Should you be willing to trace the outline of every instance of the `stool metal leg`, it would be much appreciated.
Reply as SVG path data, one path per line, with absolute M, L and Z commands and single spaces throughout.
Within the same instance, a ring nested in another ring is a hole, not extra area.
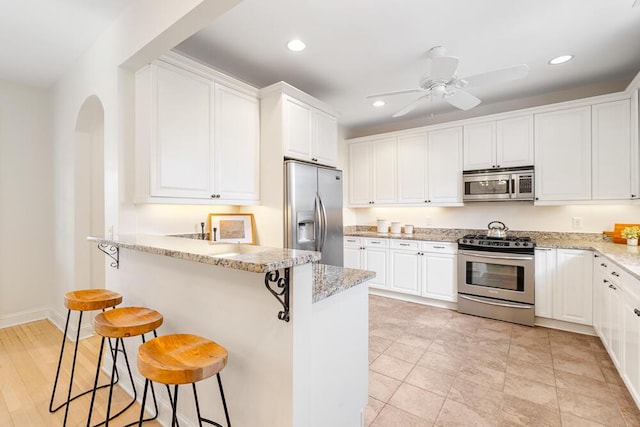
M 203 422 L 219 427 L 223 427 L 222 425 L 212 420 L 201 417 L 200 412 L 199 403 L 197 394 L 196 383 L 192 383 L 197 415 L 198 416 L 199 426 L 202 426 Z M 218 372 L 217 377 L 220 390 L 227 423 L 227 427 L 231 427 L 226 402 L 223 391 L 220 376 Z
M 101 342 L 98 359 L 94 384 L 89 410 L 87 421 L 87 427 L 89 427 L 91 419 L 95 398 L 97 386 L 100 370 L 102 359 L 102 353 L 103 355 L 105 337 L 102 337 Z M 117 347 L 117 340 L 116 342 L 116 349 Z M 114 357 L 115 359 L 115 354 Z
M 222 384 L 221 379 L 220 373 L 218 373 L 217 376 L 217 380 L 220 392 L 224 410 L 227 424 L 227 427 L 231 427 L 230 419 L 227 406 Z
M 176 427 L 178 426 L 177 415 L 177 409 L 178 389 L 178 385 L 176 384 L 174 388 L 174 399 L 172 405 L 172 422 L 171 427 Z

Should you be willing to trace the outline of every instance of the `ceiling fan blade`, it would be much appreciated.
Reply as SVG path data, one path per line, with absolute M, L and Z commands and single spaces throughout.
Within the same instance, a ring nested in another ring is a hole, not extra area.
M 475 75 L 464 78 L 463 80 L 467 82 L 467 86 L 478 86 L 495 84 L 511 80 L 521 79 L 528 75 L 529 67 L 525 64 L 518 65 Z
M 437 56 L 432 58 L 431 71 L 430 79 L 434 81 L 449 81 L 454 76 L 459 62 L 459 58 L 455 57 L 445 56 Z
M 462 110 L 468 110 L 480 104 L 481 100 L 467 92 L 458 89 L 453 94 L 449 96 L 445 96 L 444 100 L 455 107 Z
M 393 115 L 392 117 L 398 117 L 403 116 L 412 111 L 420 102 L 421 101 L 428 96 L 428 94 L 423 96 L 422 96 L 417 99 L 410 104 L 405 107 L 394 114 Z
M 416 89 L 412 89 L 397 91 L 388 92 L 369 95 L 364 99 L 368 99 L 375 98 L 380 98 L 388 96 L 403 94 L 410 93 L 421 92 L 425 89 L 417 88 Z

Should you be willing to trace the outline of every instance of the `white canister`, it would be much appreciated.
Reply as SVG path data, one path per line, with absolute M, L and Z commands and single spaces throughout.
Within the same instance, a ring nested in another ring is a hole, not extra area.
M 378 219 L 377 222 L 377 232 L 380 233 L 388 233 L 389 227 L 388 221 L 384 219 Z
M 391 233 L 394 234 L 400 234 L 401 232 L 401 223 L 399 222 L 392 222 L 391 225 Z
M 404 233 L 407 234 L 413 234 L 413 225 L 406 224 L 404 227 Z

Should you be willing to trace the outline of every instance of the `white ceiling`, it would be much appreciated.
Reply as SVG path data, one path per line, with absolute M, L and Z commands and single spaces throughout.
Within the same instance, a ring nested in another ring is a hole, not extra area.
M 529 77 L 498 86 L 469 89 L 471 93 L 483 100 L 484 105 L 613 80 L 629 79 L 640 71 L 640 7 L 632 8 L 634 0 L 406 0 L 401 1 L 367 0 L 245 0 L 205 29 L 179 45 L 176 49 L 260 88 L 282 79 L 331 105 L 340 114 L 339 122 L 350 130 L 413 119 L 428 115 L 428 102 L 403 118 L 392 119 L 391 115 L 415 99 L 416 93 L 387 98 L 387 106 L 375 110 L 365 98 L 369 94 L 416 87 L 419 79 L 428 73 L 425 51 L 436 45 L 446 46 L 449 55 L 460 57 L 458 75 L 462 77 L 524 63 L 530 66 Z M 286 45 L 291 38 L 302 38 L 308 49 L 299 53 L 288 52 Z M 575 54 L 575 60 L 563 65 L 549 66 L 547 60 L 565 53 Z M 447 113 L 456 109 L 443 103 L 433 105 L 437 113 Z
M 99 36 L 132 0 L 0 0 L 0 40 L 2 40 L 2 54 L 0 58 L 0 78 L 33 86 L 50 87 L 72 63 L 88 48 L 96 41 Z

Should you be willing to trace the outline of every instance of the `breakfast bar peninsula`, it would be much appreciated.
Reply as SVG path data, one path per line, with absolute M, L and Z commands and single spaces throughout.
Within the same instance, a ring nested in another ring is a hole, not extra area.
M 368 294 L 365 282 L 374 277 L 374 273 L 319 264 L 321 255 L 316 252 L 235 244 L 221 244 L 209 241 L 167 236 L 133 235 L 109 239 L 90 237 L 109 258 L 111 266 L 107 274 L 107 287 L 124 295 L 123 306 L 145 306 L 159 311 L 165 318 L 158 334 L 183 333 L 196 334 L 214 340 L 229 351 L 229 361 L 222 374 L 232 425 L 236 427 L 270 426 L 287 427 L 327 426 L 361 426 L 368 393 Z M 224 419 L 216 384 L 206 380 L 198 389 L 201 410 L 208 419 Z M 179 411 L 181 424 L 195 425 L 195 413 L 189 391 L 185 390 Z M 170 413 L 166 390 L 157 386 L 161 409 L 160 420 L 167 421 Z M 138 343 L 132 339 L 128 349 L 129 360 L 135 361 Z M 136 372 L 138 387 L 143 384 L 142 377 Z

